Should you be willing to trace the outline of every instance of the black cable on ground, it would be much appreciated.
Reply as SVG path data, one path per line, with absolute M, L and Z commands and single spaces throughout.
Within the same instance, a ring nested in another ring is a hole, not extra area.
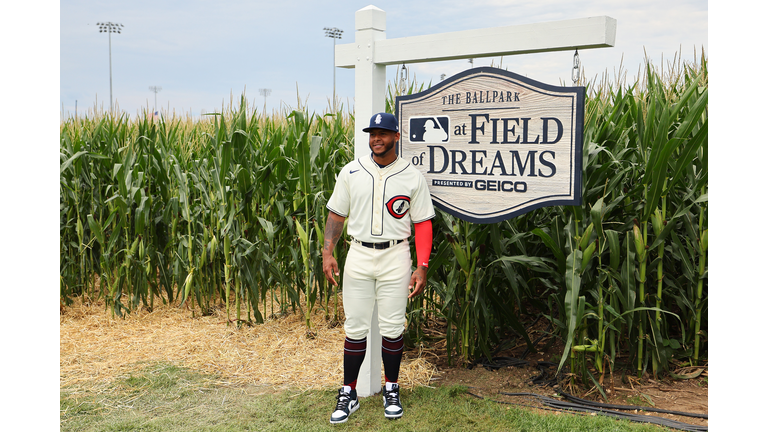
M 642 415 L 611 410 L 603 408 L 587 406 L 576 403 L 561 401 L 532 393 L 512 393 L 500 392 L 500 394 L 510 396 L 529 396 L 534 397 L 546 406 L 562 410 L 579 412 L 592 413 L 615 418 L 628 420 L 636 422 L 656 424 L 670 428 L 687 431 L 700 432 L 706 432 L 709 427 L 689 424 L 677 421 L 654 416 Z
M 566 399 L 579 404 L 603 408 L 627 410 L 642 410 L 650 412 L 654 412 L 684 416 L 695 418 L 708 419 L 708 415 L 706 414 L 682 412 L 678 411 L 667 410 L 651 407 L 607 404 L 591 401 L 574 396 L 562 390 L 558 390 L 558 394 L 562 395 Z
M 616 409 L 633 411 L 638 410 L 699 418 L 708 420 L 708 415 L 704 414 L 682 412 L 648 407 L 624 405 L 604 404 L 583 399 L 569 394 L 561 389 L 557 389 L 558 393 L 572 402 L 561 401 L 532 393 L 510 393 L 500 392 L 500 394 L 510 396 L 531 396 L 547 407 L 536 407 L 512 403 L 516 405 L 561 412 L 597 414 L 610 417 L 629 420 L 635 422 L 650 423 L 685 431 L 706 432 L 709 427 L 695 425 L 659 417 L 614 411 Z M 493 358 L 489 361 L 483 357 L 477 360 L 470 366 L 481 365 L 487 369 L 499 369 L 506 366 L 522 367 L 530 364 L 528 361 L 511 357 L 500 356 Z M 557 366 L 553 362 L 539 361 L 537 364 L 540 374 L 530 380 L 535 384 L 553 387 L 558 383 L 557 376 L 548 379 L 547 368 Z M 470 395 L 482 399 L 486 398 L 467 392 Z M 492 400 L 498 403 L 511 404 L 508 402 Z
M 531 382 L 536 385 L 544 386 L 553 387 L 558 384 L 559 380 L 557 375 L 553 375 L 552 378 L 548 378 L 547 367 L 554 367 L 558 366 L 555 363 L 546 361 L 537 361 L 537 367 L 540 373 L 539 375 L 531 379 Z
M 490 361 L 484 357 L 482 357 L 473 362 L 473 365 L 480 365 L 484 367 L 489 370 L 496 370 L 506 366 L 520 367 L 529 365 L 529 362 L 527 361 L 506 356 L 495 356 Z
M 502 404 L 513 405 L 531 408 L 544 410 L 558 412 L 566 412 L 565 410 L 532 405 L 516 403 L 489 399 L 483 397 L 470 392 L 465 393 L 476 398 L 486 400 L 490 400 L 494 402 Z M 584 414 L 573 412 L 571 413 L 576 415 L 576 414 L 584 416 L 589 414 Z
M 503 367 L 522 367 L 530 365 L 530 361 L 506 356 L 495 356 L 490 361 L 484 357 L 479 358 L 467 367 L 470 369 L 477 365 L 482 366 L 488 370 L 497 370 Z M 540 373 L 535 377 L 531 378 L 531 383 L 538 385 L 551 387 L 555 386 L 558 382 L 557 376 L 553 374 L 551 379 L 546 368 L 556 367 L 556 363 L 545 361 L 539 361 L 535 363 Z

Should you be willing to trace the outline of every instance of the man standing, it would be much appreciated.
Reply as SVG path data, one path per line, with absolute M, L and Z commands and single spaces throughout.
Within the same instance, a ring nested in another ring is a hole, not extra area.
M 386 383 L 383 393 L 385 418 L 400 418 L 403 412 L 399 396 L 398 378 L 404 343 L 403 338 L 407 300 L 420 294 L 426 285 L 427 266 L 432 244 L 432 219 L 435 215 L 426 180 L 418 170 L 395 153 L 395 144 L 400 138 L 396 117 L 391 114 L 379 113 L 371 118 L 369 127 L 362 130 L 369 133 L 370 156 L 361 157 L 347 164 L 338 175 L 334 191 L 327 205 L 330 211 L 326 222 L 323 250 L 323 271 L 328 281 L 337 287 L 338 265 L 332 253 L 343 231 L 344 221 L 348 218 L 347 232 L 352 238 L 343 276 L 343 302 L 346 315 L 344 353 L 344 383 L 337 396 L 337 404 L 329 422 L 334 424 L 346 422 L 350 414 L 359 408 L 356 389 L 358 373 L 364 360 L 374 304 L 378 305 L 378 321 L 382 336 L 382 357 Z M 414 223 L 417 269 L 411 273 L 411 259 L 408 239 L 411 234 L 411 223 Z

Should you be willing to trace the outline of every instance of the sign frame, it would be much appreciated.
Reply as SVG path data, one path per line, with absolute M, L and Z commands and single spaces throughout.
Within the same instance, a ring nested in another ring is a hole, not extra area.
M 405 127 L 409 119 L 402 113 L 408 111 L 408 105 L 422 102 L 450 87 L 478 77 L 490 77 L 512 83 L 534 93 L 544 94 L 548 97 L 563 97 L 571 99 L 571 157 L 569 162 L 570 174 L 569 190 L 567 194 L 559 193 L 550 196 L 535 196 L 528 200 L 499 210 L 484 214 L 468 209 L 463 209 L 431 192 L 434 205 L 452 216 L 474 223 L 494 223 L 509 219 L 543 207 L 566 205 L 582 205 L 583 145 L 585 98 L 585 87 L 567 87 L 550 85 L 496 67 L 477 67 L 459 73 L 422 92 L 409 95 L 395 97 L 395 115 L 398 120 L 401 133 L 400 141 L 396 145 L 397 155 L 405 155 L 410 139 L 404 131 L 410 132 L 410 128 Z M 434 112 L 428 115 L 436 118 L 446 114 Z M 449 137 L 452 132 L 448 130 Z

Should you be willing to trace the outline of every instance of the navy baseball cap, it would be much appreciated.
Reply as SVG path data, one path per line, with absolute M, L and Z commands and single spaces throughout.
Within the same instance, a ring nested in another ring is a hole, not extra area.
M 399 132 L 397 121 L 396 117 L 391 114 L 382 112 L 374 115 L 370 120 L 370 125 L 366 128 L 363 129 L 363 132 L 368 132 L 372 129 L 383 129 L 392 131 Z

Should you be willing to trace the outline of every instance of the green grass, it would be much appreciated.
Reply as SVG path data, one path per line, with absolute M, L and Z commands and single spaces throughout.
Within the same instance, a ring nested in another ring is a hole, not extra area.
M 515 406 L 505 405 L 468 396 L 465 388 L 456 386 L 433 389 L 423 387 L 401 392 L 405 415 L 399 420 L 385 420 L 380 395 L 361 399 L 361 407 L 344 425 L 329 425 L 328 418 L 335 402 L 335 391 L 290 391 L 272 393 L 256 387 L 241 388 L 221 387 L 213 377 L 201 375 L 187 369 L 161 364 L 141 369 L 100 391 L 83 392 L 73 388 L 61 388 L 61 431 L 321 431 L 344 430 L 387 431 L 464 431 L 468 430 L 503 431 L 660 431 L 664 428 L 594 416 L 537 414 Z

